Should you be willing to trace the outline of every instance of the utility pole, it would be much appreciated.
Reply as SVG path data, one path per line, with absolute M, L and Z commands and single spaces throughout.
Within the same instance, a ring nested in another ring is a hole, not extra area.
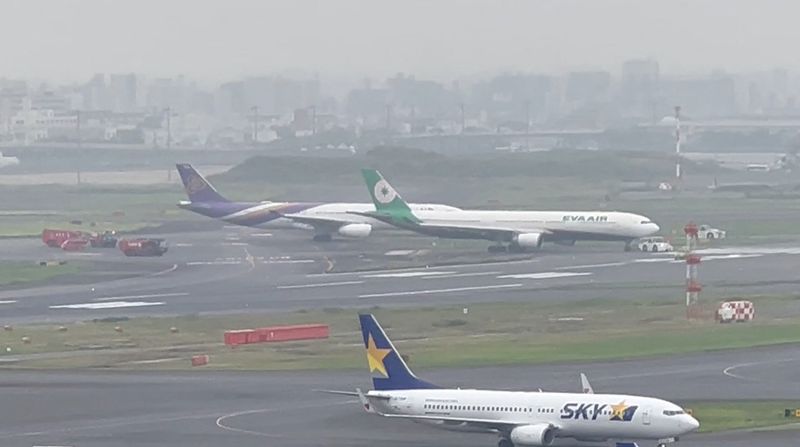
M 530 100 L 525 100 L 525 115 L 526 119 L 525 134 L 525 139 L 526 151 L 530 151 Z
M 317 131 L 317 110 L 315 105 L 314 105 L 310 107 L 312 112 L 312 135 L 316 137 Z
M 171 148 L 172 139 L 171 132 L 171 107 L 167 107 L 166 109 L 167 117 L 167 149 L 170 150 Z
M 460 103 L 460 109 L 461 129 L 461 133 L 463 134 L 465 130 L 465 107 L 464 102 Z
M 675 116 L 676 128 L 675 132 L 676 142 L 676 180 L 680 183 L 682 175 L 681 168 L 681 137 L 680 116 L 681 106 L 675 106 Z
M 76 133 L 77 143 L 79 150 L 82 146 L 81 125 L 81 111 L 77 109 L 76 114 Z
M 251 109 L 253 112 L 253 145 L 256 146 L 258 142 L 258 125 L 259 127 L 258 118 L 258 110 L 259 110 L 258 106 L 252 106 Z

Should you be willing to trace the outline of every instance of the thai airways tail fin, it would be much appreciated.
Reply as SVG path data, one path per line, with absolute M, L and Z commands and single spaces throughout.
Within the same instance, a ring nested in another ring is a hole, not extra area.
M 372 314 L 360 314 L 359 319 L 364 343 L 366 350 L 368 363 L 370 371 L 373 375 L 373 386 L 375 390 L 429 389 L 438 387 L 417 378 L 409 368 L 400 354 L 386 335 L 383 329 Z
M 219 194 L 213 186 L 190 164 L 175 164 L 179 173 L 186 192 L 191 202 L 230 202 Z
M 387 215 L 399 219 L 405 219 L 414 222 L 419 221 L 413 213 L 411 209 L 401 196 L 377 170 L 373 169 L 362 169 L 362 175 L 364 179 L 376 210 L 380 214 Z

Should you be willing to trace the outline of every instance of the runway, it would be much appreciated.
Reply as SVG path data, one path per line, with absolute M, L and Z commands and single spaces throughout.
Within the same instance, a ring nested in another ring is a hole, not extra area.
M 219 231 L 168 234 L 170 250 L 163 258 L 126 258 L 118 250 L 103 250 L 74 254 L 46 248 L 37 240 L 0 240 L 0 258 L 20 260 L 61 259 L 89 264 L 79 282 L 0 291 L 0 304 L 5 325 L 42 321 L 72 321 L 115 316 L 209 314 L 261 311 L 275 312 L 336 307 L 357 308 L 479 303 L 488 301 L 525 302 L 577 301 L 600 298 L 658 300 L 676 300 L 683 294 L 685 265 L 668 254 L 623 253 L 619 244 L 598 244 L 572 247 L 548 246 L 540 252 L 523 256 L 488 256 L 482 243 L 455 247 L 432 247 L 430 238 L 371 238 L 314 245 L 305 232 L 270 233 L 230 227 Z M 731 247 L 721 246 L 705 250 L 701 273 L 705 296 L 721 297 L 748 294 L 784 294 L 797 292 L 800 282 L 795 267 L 800 256 L 800 246 L 751 246 Z M 445 261 L 453 265 L 437 265 Z
M 304 232 L 275 233 L 230 227 L 219 230 L 168 234 L 170 250 L 163 258 L 126 258 L 115 249 L 74 254 L 46 248 L 37 239 L 0 240 L 0 260 L 64 259 L 85 266 L 81 275 L 38 286 L 0 291 L 1 324 L 84 320 L 114 316 L 209 314 L 343 307 L 356 308 L 507 302 L 587 300 L 596 298 L 675 300 L 682 296 L 684 264 L 665 254 L 624 253 L 617 244 L 593 244 L 571 247 L 547 246 L 542 252 L 516 257 L 487 255 L 483 243 L 448 245 L 421 238 L 380 238 L 313 244 Z M 270 373 L 245 373 L 201 371 L 170 373 L 78 371 L 74 372 L 0 372 L 0 391 L 8 405 L 0 406 L 0 446 L 60 445 L 73 446 L 298 446 L 494 446 L 495 437 L 448 433 L 417 425 L 364 415 L 357 403 L 310 390 L 370 388 L 364 365 L 354 365 L 354 371 Z M 598 392 L 648 394 L 690 404 L 695 399 L 800 399 L 800 385 L 796 372 L 800 366 L 800 346 L 778 347 L 616 362 L 417 371 L 433 382 L 449 386 L 531 390 L 578 390 L 578 372 L 586 372 Z M 701 272 L 707 295 L 717 296 L 797 293 L 796 268 L 800 246 L 719 246 L 705 251 Z M 746 433 L 691 436 L 679 445 L 694 447 L 792 446 L 797 432 Z M 787 306 L 786 315 L 800 314 L 800 306 Z
M 0 375 L 0 391 L 8 405 L 0 406 L 0 442 L 3 446 L 60 445 L 88 447 L 169 446 L 177 447 L 324 446 L 492 446 L 497 442 L 493 435 L 474 435 L 445 432 L 403 421 L 391 421 L 365 414 L 357 403 L 346 397 L 320 394 L 313 389 L 351 389 L 370 386 L 365 366 L 351 371 L 247 373 L 205 371 L 172 373 L 78 371 L 74 372 L 3 371 Z M 578 372 L 587 372 L 597 392 L 650 394 L 691 405 L 691 400 L 729 398 L 800 399 L 800 383 L 794 371 L 800 366 L 800 347 L 782 347 L 644 360 L 562 365 L 550 365 L 424 370 L 416 373 L 444 386 L 466 386 L 505 389 L 577 391 L 579 387 Z M 688 447 L 747 446 L 786 447 L 796 440 L 797 432 L 689 435 L 679 445 Z M 744 362 L 749 364 L 735 369 L 739 378 L 723 372 Z

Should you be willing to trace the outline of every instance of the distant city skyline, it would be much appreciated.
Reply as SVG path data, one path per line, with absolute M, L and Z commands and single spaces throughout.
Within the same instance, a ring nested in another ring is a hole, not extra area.
M 0 22 L 0 50 L 5 62 L 0 68 L 0 78 L 23 78 L 54 82 L 87 82 L 94 73 L 137 73 L 152 77 L 173 77 L 181 73 L 208 85 L 243 76 L 282 73 L 338 79 L 384 78 L 398 72 L 439 80 L 487 76 L 504 72 L 561 73 L 577 70 L 605 70 L 617 75 L 624 60 L 650 58 L 659 62 L 663 74 L 707 74 L 717 69 L 733 72 L 765 72 L 777 67 L 800 70 L 800 61 L 791 45 L 800 40 L 800 29 L 795 23 L 800 4 L 786 0 L 749 1 L 745 0 L 657 1 L 640 0 L 478 1 L 440 0 L 432 2 L 417 0 L 262 1 L 238 0 L 227 1 L 145 0 L 134 2 L 103 0 L 60 1 L 56 0 L 6 0 Z

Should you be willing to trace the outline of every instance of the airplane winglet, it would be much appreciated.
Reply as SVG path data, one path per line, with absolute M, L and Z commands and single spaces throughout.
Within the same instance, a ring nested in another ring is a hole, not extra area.
M 580 373 L 582 392 L 585 394 L 594 394 L 594 391 L 587 377 L 584 373 Z

